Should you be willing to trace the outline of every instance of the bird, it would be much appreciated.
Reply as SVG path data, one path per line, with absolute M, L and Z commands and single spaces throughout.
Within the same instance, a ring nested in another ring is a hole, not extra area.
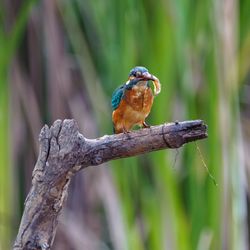
M 129 133 L 135 124 L 145 128 L 151 127 L 144 121 L 149 114 L 153 103 L 154 97 L 160 93 L 161 89 L 161 85 L 159 79 L 155 76 L 149 73 L 148 69 L 142 66 L 136 66 L 130 71 L 129 76 L 127 82 L 120 86 L 113 92 L 111 104 L 113 109 L 112 116 L 113 126 L 115 134 L 124 133 Z M 152 81 L 154 86 L 154 90 L 153 92 L 150 86 L 150 81 Z

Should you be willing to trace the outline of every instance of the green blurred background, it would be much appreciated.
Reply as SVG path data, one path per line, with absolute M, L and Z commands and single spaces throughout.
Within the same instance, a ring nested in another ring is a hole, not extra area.
M 72 181 L 66 206 L 61 215 L 53 250 L 97 250 L 101 249 L 130 250 L 163 250 L 249 249 L 250 207 L 249 199 L 250 139 L 250 0 L 244 0 L 84 0 L 46 0 L 42 1 L 28 0 L 1 0 L 0 5 L 0 250 L 10 249 L 16 236 L 26 196 L 31 184 L 31 175 L 39 149 L 38 137 L 40 130 L 45 123 L 51 125 L 55 119 L 76 118 L 83 136 L 90 138 L 112 133 L 110 98 L 114 89 L 126 81 L 130 68 L 141 64 L 162 81 L 162 92 L 155 100 L 148 124 L 158 124 L 177 120 L 202 119 L 208 124 L 209 138 L 198 142 L 207 165 L 219 184 L 215 186 L 205 170 L 195 144 L 191 143 L 178 150 L 165 150 L 137 157 L 114 161 L 97 167 L 92 167 L 78 173 Z

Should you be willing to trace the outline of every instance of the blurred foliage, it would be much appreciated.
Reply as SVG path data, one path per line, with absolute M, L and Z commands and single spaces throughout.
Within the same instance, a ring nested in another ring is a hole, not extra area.
M 21 7 L 15 22 L 12 26 L 9 32 L 6 31 L 6 27 L 4 21 L 6 19 L 6 15 L 3 3 L 0 3 L 0 65 L 0 139 L 0 167 L 1 165 L 0 184 L 1 182 L 0 189 L 0 249 L 8 249 L 9 247 L 11 236 L 11 217 L 10 210 L 11 204 L 10 197 L 11 191 L 10 172 L 10 161 L 9 144 L 10 146 L 9 137 L 10 128 L 9 119 L 9 99 L 8 76 L 8 68 L 12 57 L 19 43 L 28 19 L 29 11 L 34 1 L 29 0 Z
M 91 138 L 112 132 L 110 101 L 113 89 L 126 81 L 129 70 L 136 65 L 143 65 L 161 80 L 162 92 L 155 100 L 148 124 L 156 124 L 178 120 L 202 119 L 208 124 L 209 138 L 198 143 L 208 167 L 220 186 L 215 186 L 207 174 L 195 144 L 191 143 L 178 150 L 166 150 L 128 159 L 118 160 L 97 168 L 90 168 L 78 174 L 72 183 L 68 201 L 59 225 L 54 249 L 148 249 L 153 250 L 172 249 L 185 250 L 198 249 L 248 249 L 249 215 L 248 192 L 250 133 L 250 62 L 250 2 L 246 0 L 199 1 L 171 0 L 166 1 L 138 0 L 89 0 L 25 1 L 11 0 L 0 3 L 0 172 L 0 249 L 8 249 L 16 235 L 25 197 L 30 187 L 31 174 L 38 151 L 37 135 L 45 122 L 50 124 L 57 118 L 75 118 L 85 136 Z

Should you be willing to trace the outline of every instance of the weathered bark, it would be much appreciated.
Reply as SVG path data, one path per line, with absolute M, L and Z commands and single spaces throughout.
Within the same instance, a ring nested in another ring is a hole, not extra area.
M 200 120 L 171 123 L 152 127 L 148 129 L 143 129 L 125 134 L 111 135 L 107 135 L 97 139 L 86 139 L 79 133 L 77 125 L 74 120 L 57 120 L 50 129 L 46 124 L 42 129 L 39 137 L 40 143 L 40 151 L 38 159 L 33 172 L 31 189 L 25 201 L 25 208 L 13 250 L 34 249 L 51 249 L 56 231 L 58 216 L 61 210 L 67 195 L 68 186 L 72 176 L 78 171 L 92 165 L 98 165 L 104 162 L 114 159 L 127 157 L 166 148 L 178 148 L 186 143 L 207 137 L 207 126 Z

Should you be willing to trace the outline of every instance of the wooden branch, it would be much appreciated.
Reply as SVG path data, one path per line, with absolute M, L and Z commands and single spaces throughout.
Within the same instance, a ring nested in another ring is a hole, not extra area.
M 143 129 L 127 133 L 128 134 L 107 135 L 97 139 L 87 139 L 79 133 L 77 123 L 73 120 L 56 120 L 50 128 L 46 125 L 42 128 L 39 139 L 40 143 L 40 153 L 32 175 L 32 186 L 25 202 L 25 207 L 17 237 L 14 246 L 13 250 L 20 250 L 51 249 L 52 244 L 55 236 L 58 217 L 67 195 L 68 188 L 72 175 L 83 168 L 93 165 L 98 165 L 113 159 L 122 158 L 136 155 L 166 148 L 178 148 L 186 143 L 207 137 L 207 126 L 200 120 L 171 123 L 152 127 L 148 129 Z

